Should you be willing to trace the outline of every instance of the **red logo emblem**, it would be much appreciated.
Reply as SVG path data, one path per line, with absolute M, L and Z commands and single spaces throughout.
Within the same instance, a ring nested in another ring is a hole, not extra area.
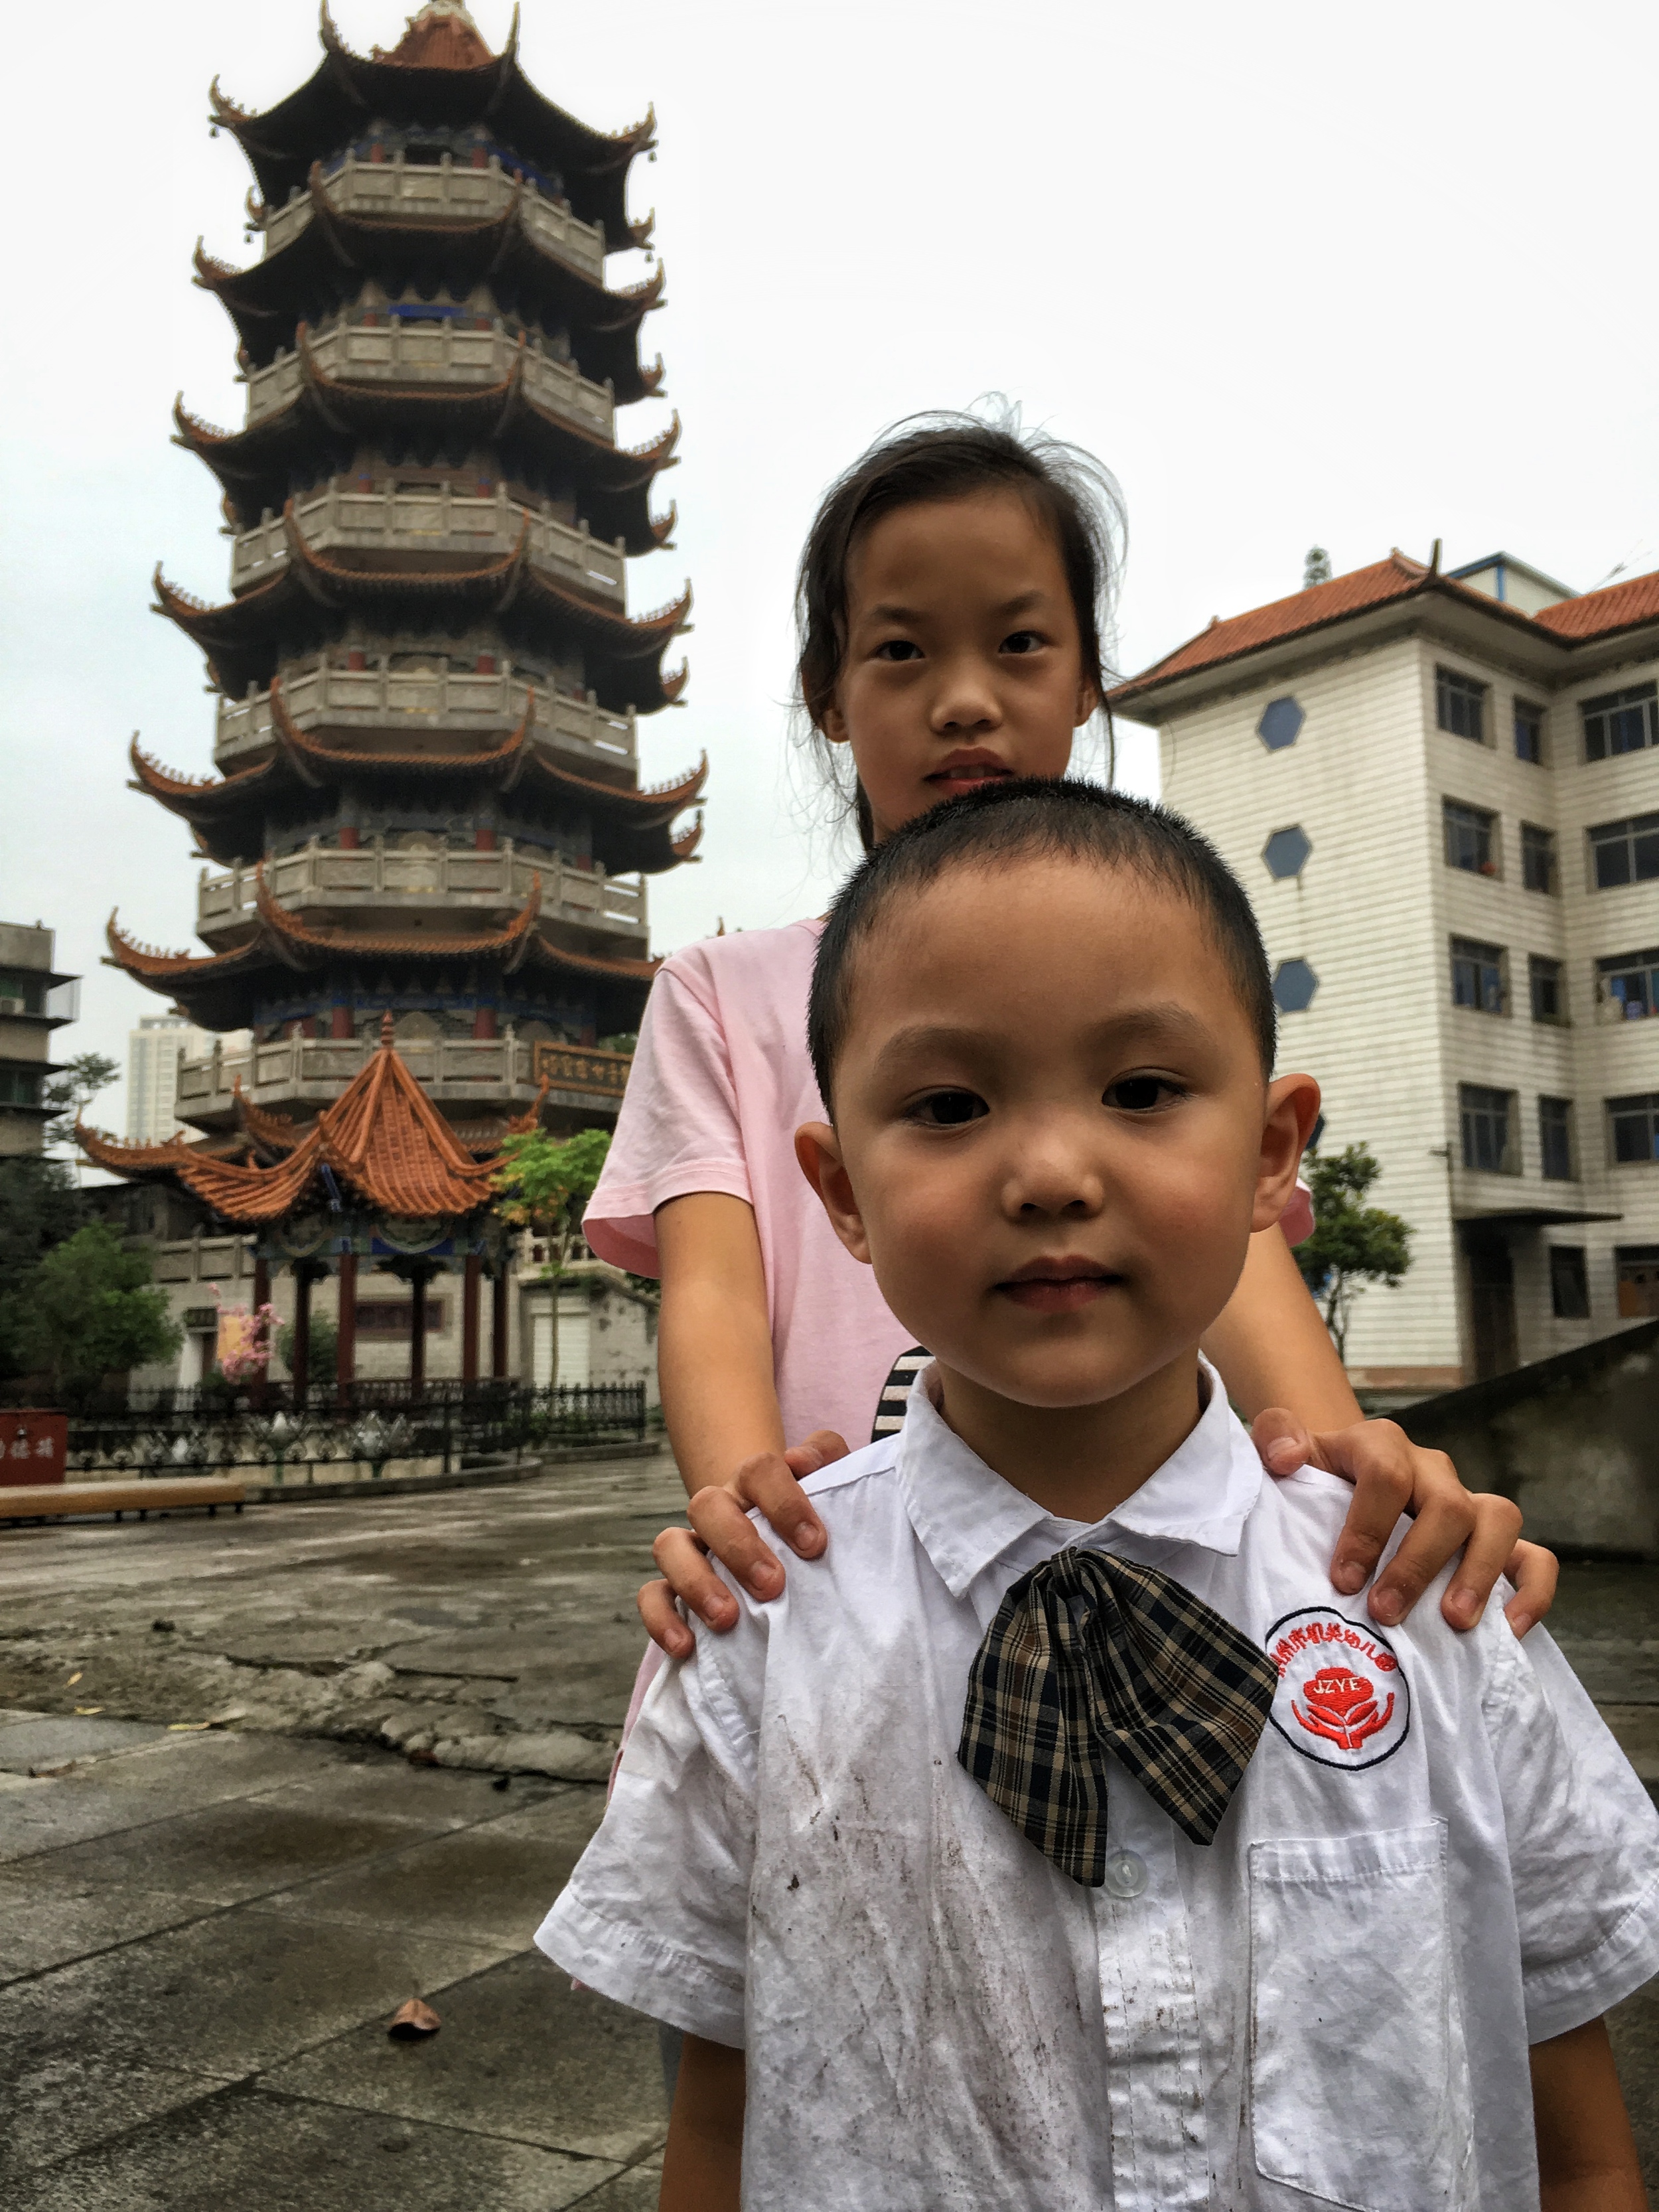
M 1395 1710 L 1395 1695 L 1389 1692 L 1386 1705 L 1380 1711 L 1371 1682 L 1363 1675 L 1334 1668 L 1325 1668 L 1305 1685 L 1301 1705 L 1292 1698 L 1291 1710 L 1300 1724 L 1310 1733 L 1329 1739 L 1346 1751 L 1356 1751 L 1371 1736 L 1386 1729 Z
M 1354 1771 L 1375 1765 L 1393 1754 L 1409 1732 L 1410 1689 L 1398 1657 L 1386 1637 L 1370 1622 L 1352 1620 L 1330 1607 L 1299 1608 L 1275 1623 L 1264 1639 L 1265 1650 L 1279 1672 L 1279 1684 L 1271 1717 L 1275 1729 L 1304 1756 L 1319 1764 Z

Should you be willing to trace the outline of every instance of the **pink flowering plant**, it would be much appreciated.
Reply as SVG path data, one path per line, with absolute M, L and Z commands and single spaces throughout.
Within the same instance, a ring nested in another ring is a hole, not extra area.
M 269 1302 L 252 1310 L 244 1306 L 225 1306 L 216 1286 L 213 1296 L 219 1310 L 217 1361 L 219 1371 L 232 1385 L 262 1379 L 267 1370 L 276 1318 L 275 1307 Z

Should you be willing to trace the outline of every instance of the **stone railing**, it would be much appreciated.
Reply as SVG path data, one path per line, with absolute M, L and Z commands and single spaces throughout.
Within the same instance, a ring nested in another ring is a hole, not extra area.
M 485 167 L 456 167 L 447 155 L 436 165 L 408 163 L 400 153 L 384 162 L 364 161 L 350 155 L 322 185 L 330 208 L 341 216 L 421 228 L 483 224 L 498 219 L 507 210 L 520 186 L 493 156 Z M 576 220 L 565 204 L 551 201 L 528 183 L 522 189 L 521 216 L 526 233 L 538 246 L 596 282 L 602 282 L 606 246 L 603 228 Z M 309 191 L 296 186 L 286 206 L 267 211 L 263 224 L 265 255 L 269 258 L 292 243 L 314 218 Z
M 444 846 L 389 848 L 380 839 L 351 850 L 317 844 L 265 860 L 263 876 L 271 895 L 282 907 L 301 910 L 317 906 L 345 910 L 380 908 L 387 901 L 431 899 L 493 912 L 521 909 L 539 877 L 542 915 L 550 919 L 638 937 L 647 930 L 645 889 L 637 882 L 611 878 L 599 866 L 586 872 L 552 855 L 523 852 L 507 840 L 494 852 Z M 225 873 L 200 872 L 198 897 L 198 934 L 210 941 L 256 919 L 255 870 L 238 866 Z
M 317 664 L 295 667 L 283 674 L 283 699 L 292 720 L 307 732 L 323 726 L 351 731 L 501 734 L 521 720 L 529 695 L 534 694 L 536 738 L 556 750 L 571 752 L 612 781 L 621 768 L 632 771 L 638 757 L 635 718 L 602 708 L 591 691 L 585 698 L 570 696 L 510 672 L 483 673 L 443 669 L 372 667 L 356 669 Z M 220 767 L 233 767 L 250 752 L 267 750 L 275 741 L 269 690 L 257 690 L 240 700 L 220 697 L 215 754 Z
M 515 1038 L 511 1033 L 493 1041 L 458 1038 L 399 1040 L 397 1050 L 434 1103 L 459 1109 L 523 1109 L 534 1098 L 542 1073 L 547 1073 L 556 1102 L 615 1107 L 625 1083 L 629 1055 Z M 367 1037 L 339 1040 L 295 1037 L 179 1064 L 175 1097 L 179 1116 L 202 1123 L 234 1120 L 234 1084 L 240 1079 L 244 1096 L 271 1109 L 315 1109 L 336 1100 L 378 1044 Z
M 483 328 L 465 326 L 457 315 L 436 320 L 404 320 L 396 307 L 356 311 L 319 328 L 307 341 L 319 371 L 343 383 L 467 390 L 500 386 L 508 376 L 520 351 L 518 342 L 496 319 Z M 610 441 L 616 432 L 612 388 L 586 380 L 573 365 L 547 356 L 531 340 L 523 348 L 523 388 L 528 398 L 550 413 Z M 289 406 L 302 388 L 302 367 L 298 354 L 283 349 L 270 366 L 248 375 L 246 423 L 250 427 Z
M 308 547 L 319 552 L 352 550 L 370 553 L 378 562 L 392 554 L 460 556 L 480 566 L 514 552 L 528 521 L 531 562 L 584 592 L 602 594 L 621 605 L 625 596 L 625 552 L 620 538 L 611 545 L 592 537 L 585 520 L 574 527 L 548 514 L 527 510 L 508 497 L 504 489 L 483 495 L 459 493 L 447 484 L 421 489 L 345 490 L 337 480 L 321 494 L 295 505 L 294 524 Z M 235 592 L 269 580 L 290 557 L 284 518 L 268 514 L 259 525 L 234 539 L 231 579 Z

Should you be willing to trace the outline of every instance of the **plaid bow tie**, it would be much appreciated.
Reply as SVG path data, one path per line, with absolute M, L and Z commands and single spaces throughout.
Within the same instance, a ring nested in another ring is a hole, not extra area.
M 1210 1844 L 1259 1740 L 1274 1697 L 1278 1675 L 1268 1657 L 1223 1618 L 1166 1574 L 1096 1552 L 1066 1549 L 1034 1568 L 1009 1589 L 972 1664 L 958 1757 L 964 1769 L 1042 1853 L 1079 1884 L 1102 1885 L 1107 1854 L 1106 1753 L 1110 1749 L 1194 1843 Z

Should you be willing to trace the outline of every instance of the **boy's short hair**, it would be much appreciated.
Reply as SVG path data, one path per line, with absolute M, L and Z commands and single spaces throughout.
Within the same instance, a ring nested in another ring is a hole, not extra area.
M 1276 1018 L 1265 950 L 1248 896 L 1213 846 L 1183 817 L 1159 805 L 1080 781 L 1030 779 L 986 784 L 913 818 L 866 857 L 832 903 L 816 957 L 808 1012 L 808 1047 L 823 1100 L 832 1115 L 831 1084 L 850 1024 L 856 954 L 898 896 L 927 888 L 957 868 L 994 869 L 1034 856 L 1093 862 L 1127 869 L 1187 898 L 1202 917 L 1223 959 L 1257 1044 L 1265 1078 L 1275 1065 Z

